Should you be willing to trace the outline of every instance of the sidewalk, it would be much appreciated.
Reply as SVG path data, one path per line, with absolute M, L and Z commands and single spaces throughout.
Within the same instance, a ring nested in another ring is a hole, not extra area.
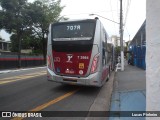
M 146 83 L 145 70 L 143 70 L 137 67 L 129 65 L 128 66 L 126 62 L 125 64 L 125 70 L 123 71 L 118 70 L 115 75 L 114 86 L 112 94 L 111 105 L 110 111 L 145 111 L 146 109 Z M 120 117 L 120 113 L 116 115 L 118 116 L 116 117 L 110 117 L 109 120 L 145 120 L 145 118 L 143 117 Z

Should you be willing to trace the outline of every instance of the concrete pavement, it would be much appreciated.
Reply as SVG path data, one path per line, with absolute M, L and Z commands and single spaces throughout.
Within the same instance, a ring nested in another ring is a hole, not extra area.
M 49 111 L 81 111 L 79 112 L 84 111 L 88 112 L 86 117 L 80 117 L 74 118 L 70 117 L 65 119 L 71 120 L 102 120 L 106 120 L 106 117 L 87 117 L 91 114 L 93 115 L 94 110 L 98 115 L 100 115 L 102 110 L 102 114 L 106 112 L 104 111 L 109 111 L 111 95 L 112 93 L 114 76 L 115 72 L 112 72 L 109 81 L 106 82 L 102 88 L 88 87 L 80 86 L 76 86 L 62 85 L 58 83 L 51 83 L 46 80 L 46 76 L 41 76 L 37 77 L 29 78 L 25 80 L 21 80 L 20 82 L 12 82 L 12 84 L 1 84 L 0 90 L 1 92 L 0 96 L 1 98 L 0 109 L 10 111 L 8 110 L 26 111 L 32 109 L 32 107 L 35 107 L 44 103 L 47 101 L 51 101 L 65 93 L 69 90 L 69 91 L 75 88 L 80 88 L 80 90 L 72 96 L 68 97 L 69 98 L 62 100 L 64 101 L 57 102 L 57 104 L 51 105 L 44 110 Z M 17 79 L 25 78 L 26 74 L 28 75 L 28 74 L 36 72 L 40 72 L 41 70 L 45 70 L 45 67 L 40 69 L 39 67 L 37 68 L 31 68 L 14 70 L 10 70 L 0 71 L 1 80 L 5 79 L 9 77 L 14 81 Z M 61 120 L 65 118 L 62 117 L 58 118 L 57 118 L 54 117 L 49 119 L 54 119 Z M 22 78 L 17 78 L 17 77 L 21 77 Z M 15 76 L 12 78 L 10 77 Z M 28 101 L 27 103 L 25 102 Z
M 146 105 L 146 84 L 145 71 L 134 66 L 127 65 L 127 62 L 125 65 L 125 71 L 121 72 L 119 69 L 116 73 L 117 74 L 112 73 L 110 80 L 103 86 L 100 93 L 99 93 L 91 106 L 89 111 L 145 111 Z M 135 117 L 137 118 L 132 117 L 128 118 L 129 117 L 120 117 L 119 115 L 116 117 L 110 117 L 109 120 L 132 120 L 132 119 L 137 120 L 143 120 L 146 118 L 140 117 Z M 109 119 L 104 117 L 96 118 L 88 117 L 84 119 L 87 120 L 94 119 L 96 120 Z M 14 72 L 17 70 L 13 70 L 9 72 Z M 1 73 L 5 73 L 5 71 L 1 71 Z M 109 102 L 111 98 L 111 105 Z M 113 84 L 113 78 L 114 80 L 114 87 Z M 112 96 L 110 99 L 111 93 L 112 92 Z M 109 110 L 109 106 L 112 106 L 110 108 Z M 113 93 L 112 90 L 112 88 L 113 89 Z
M 21 71 L 32 70 L 42 68 L 46 68 L 46 66 L 42 67 L 37 67 L 27 68 L 23 68 L 17 69 L 19 68 L 5 70 L 0 70 L 0 74 L 14 72 Z
M 111 105 L 110 111 L 145 111 L 146 109 L 146 83 L 145 70 L 143 70 L 134 66 L 128 65 L 125 62 L 125 70 L 123 71 L 118 70 L 115 75 L 114 86 L 112 94 Z M 142 117 L 122 117 L 120 113 L 117 115 L 116 116 L 118 117 L 110 117 L 109 120 L 130 120 L 143 120 L 146 118 Z

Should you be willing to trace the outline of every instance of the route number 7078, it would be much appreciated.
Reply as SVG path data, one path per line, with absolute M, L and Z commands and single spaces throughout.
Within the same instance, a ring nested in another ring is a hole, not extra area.
M 75 30 L 80 30 L 80 25 L 69 25 L 71 26 L 67 26 L 67 30 L 72 30 L 70 31 Z

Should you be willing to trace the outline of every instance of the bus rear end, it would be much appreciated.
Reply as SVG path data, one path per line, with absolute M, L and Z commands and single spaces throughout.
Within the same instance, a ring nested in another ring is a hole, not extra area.
M 47 75 L 48 80 L 51 81 L 65 83 L 69 84 L 86 85 L 97 86 L 101 86 L 101 84 L 99 81 L 100 77 L 98 68 L 99 58 L 100 60 L 98 45 L 94 44 L 94 40 L 96 25 L 96 19 L 92 19 L 94 20 L 82 20 L 80 21 L 62 22 L 50 25 L 50 30 L 48 40 L 47 57 L 48 63 L 47 61 L 47 66 L 48 70 Z

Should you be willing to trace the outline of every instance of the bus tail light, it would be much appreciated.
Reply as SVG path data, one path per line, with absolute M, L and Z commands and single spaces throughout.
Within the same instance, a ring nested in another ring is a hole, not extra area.
M 47 65 L 50 70 L 52 68 L 51 57 L 49 54 L 47 57 Z
M 100 54 L 96 55 L 93 59 L 91 69 L 91 73 L 97 72 L 96 71 L 98 67 L 99 55 Z

